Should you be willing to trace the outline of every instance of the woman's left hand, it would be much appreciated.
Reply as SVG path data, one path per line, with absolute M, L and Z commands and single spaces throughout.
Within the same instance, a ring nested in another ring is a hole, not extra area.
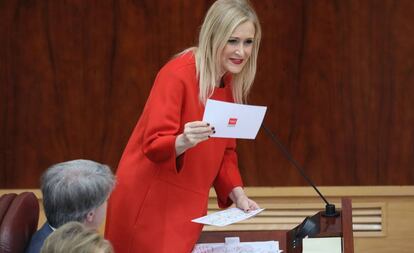
M 238 198 L 237 199 L 235 203 L 238 208 L 246 212 L 250 212 L 248 211 L 259 209 L 259 205 L 254 201 L 249 198 L 245 195 Z
M 247 197 L 247 196 L 244 192 L 244 191 L 241 187 L 237 187 L 233 189 L 229 196 L 235 204 L 237 208 L 238 208 L 246 212 L 248 212 L 252 210 L 255 210 L 260 208 L 258 204 L 254 201 Z

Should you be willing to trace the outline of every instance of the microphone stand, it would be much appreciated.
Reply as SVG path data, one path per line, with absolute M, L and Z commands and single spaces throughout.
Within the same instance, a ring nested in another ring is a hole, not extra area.
M 323 200 L 326 204 L 325 208 L 325 212 L 321 215 L 328 217 L 335 217 L 339 215 L 335 208 L 335 205 L 328 202 L 326 199 L 313 183 L 308 177 L 305 172 L 295 159 L 294 159 L 273 132 L 269 129 L 263 123 L 262 126 L 266 133 L 271 139 L 275 145 L 277 145 L 287 159 L 295 166 L 302 176 L 307 182 L 307 183 L 313 187 L 313 188 Z

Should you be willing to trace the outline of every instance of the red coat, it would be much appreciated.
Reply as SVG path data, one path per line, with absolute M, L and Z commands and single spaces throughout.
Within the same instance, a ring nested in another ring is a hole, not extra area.
M 105 232 L 107 238 L 113 243 L 116 253 L 190 253 L 202 230 L 202 225 L 191 222 L 192 219 L 206 215 L 209 190 L 213 185 L 217 194 L 220 207 L 227 207 L 232 204 L 228 196 L 233 188 L 243 184 L 238 170 L 235 139 L 212 138 L 193 147 L 177 158 L 175 152 L 175 140 L 177 135 L 183 132 L 184 123 L 202 120 L 204 107 L 198 98 L 198 83 L 196 79 L 196 73 L 194 55 L 190 52 L 173 59 L 161 69 L 158 74 L 142 114 L 123 153 L 117 172 L 117 184 L 109 202 Z M 225 87 L 216 89 L 211 98 L 224 101 L 233 101 L 231 91 L 231 79 L 228 75 L 225 81 Z

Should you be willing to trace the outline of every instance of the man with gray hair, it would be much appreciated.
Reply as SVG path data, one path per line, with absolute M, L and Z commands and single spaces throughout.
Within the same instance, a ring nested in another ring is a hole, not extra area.
M 30 243 L 26 249 L 26 253 L 39 253 L 45 239 L 57 228 L 70 221 L 78 221 L 93 229 L 98 229 L 105 218 L 106 214 L 107 200 L 115 185 L 115 178 L 112 172 L 108 166 L 89 160 L 74 160 L 53 165 L 42 175 L 41 182 L 41 189 L 43 196 L 43 204 L 47 222 L 32 237 Z

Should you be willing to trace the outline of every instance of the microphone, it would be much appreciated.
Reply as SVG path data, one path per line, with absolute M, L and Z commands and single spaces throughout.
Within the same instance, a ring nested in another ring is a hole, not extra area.
M 281 150 L 285 157 L 295 166 L 302 176 L 307 182 L 307 183 L 313 187 L 313 188 L 323 200 L 326 204 L 325 208 L 325 212 L 321 215 L 328 217 L 335 217 L 339 215 L 335 208 L 335 205 L 328 202 L 326 199 L 313 183 L 308 177 L 303 169 L 298 163 L 291 155 L 272 131 L 266 127 L 263 122 L 262 127 L 266 133 L 277 147 Z

